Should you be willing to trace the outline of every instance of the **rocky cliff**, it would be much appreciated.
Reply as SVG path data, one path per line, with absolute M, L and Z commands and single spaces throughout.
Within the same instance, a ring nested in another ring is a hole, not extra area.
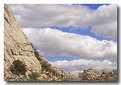
M 32 44 L 28 40 L 24 33 L 22 31 L 13 14 L 12 11 L 8 5 L 5 5 L 4 8 L 4 79 L 7 81 L 116 81 L 118 77 L 117 74 L 117 70 L 109 71 L 104 71 L 101 73 L 100 74 L 97 70 L 91 69 L 84 70 L 83 73 L 79 73 L 79 75 L 77 76 L 70 74 L 72 73 L 67 73 L 65 72 L 61 69 L 54 66 L 47 61 L 43 56 L 39 55 L 39 53 L 35 50 L 33 48 Z
M 52 81 L 50 80 L 56 81 L 60 81 L 66 79 L 68 77 L 66 73 L 62 70 L 48 63 L 49 62 L 42 57 L 42 56 L 36 54 L 38 53 L 34 51 L 31 44 L 28 40 L 24 33 L 22 31 L 13 14 L 11 9 L 8 5 L 4 5 L 4 79 L 8 81 L 25 81 L 32 80 L 45 81 Z

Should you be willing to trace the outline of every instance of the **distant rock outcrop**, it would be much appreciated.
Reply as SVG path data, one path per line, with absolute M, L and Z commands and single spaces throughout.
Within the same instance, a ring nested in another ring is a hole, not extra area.
M 100 73 L 96 70 L 92 69 L 86 69 L 88 70 L 84 70 L 82 76 L 82 80 L 99 80 Z
M 48 61 L 47 61 L 39 55 L 36 55 L 35 51 L 33 49 L 31 44 L 28 40 L 24 33 L 22 31 L 13 14 L 12 11 L 8 5 L 4 5 L 4 64 L 4 79 L 8 81 L 29 81 L 33 80 L 40 81 L 52 81 L 50 80 L 56 81 L 60 81 L 67 77 L 66 73 L 62 70 L 56 67 L 55 67 L 48 63 Z
M 103 70 L 100 76 L 100 80 L 105 81 L 117 81 L 118 80 L 118 76 L 116 75 L 118 75 L 117 70 L 107 71 L 108 70 Z
M 78 76 L 81 80 L 82 81 L 117 81 L 118 79 L 116 78 L 118 78 L 117 74 L 118 76 L 117 71 L 118 70 L 114 70 L 110 71 L 104 70 L 100 73 L 98 71 L 94 69 L 88 69 L 84 70 L 81 74 L 80 72 Z

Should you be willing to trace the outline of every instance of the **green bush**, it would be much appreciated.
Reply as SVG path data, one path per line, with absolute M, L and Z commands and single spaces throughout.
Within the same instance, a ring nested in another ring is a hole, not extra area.
M 27 71 L 26 67 L 23 63 L 23 62 L 19 60 L 15 60 L 15 62 L 14 60 L 12 64 L 14 64 L 10 66 L 10 70 L 13 74 L 18 75 L 25 75 L 26 71 Z

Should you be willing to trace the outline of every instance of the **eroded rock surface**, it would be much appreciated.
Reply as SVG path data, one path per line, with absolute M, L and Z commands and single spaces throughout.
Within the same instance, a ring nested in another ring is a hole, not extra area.
M 109 70 L 104 70 L 101 72 L 97 71 L 99 70 L 91 69 L 85 69 L 82 73 L 78 73 L 80 74 L 78 75 L 82 82 L 83 81 L 117 81 L 118 77 L 117 74 L 118 76 L 117 71 L 118 70 L 107 71 Z
M 28 79 L 28 75 L 26 75 L 31 73 L 31 71 L 35 71 L 36 72 L 41 73 L 41 65 L 37 59 L 34 54 L 34 50 L 33 50 L 31 45 L 30 43 L 20 28 L 20 27 L 17 22 L 11 10 L 8 6 L 9 5 L 5 5 L 4 8 L 5 12 L 4 13 L 4 64 L 5 62 L 4 69 L 5 73 L 4 74 L 5 80 L 17 80 L 21 79 L 26 80 Z M 11 72 L 10 68 L 13 64 L 14 60 L 15 61 L 18 60 L 22 62 L 24 63 L 22 64 L 25 64 L 26 69 L 27 69 L 25 73 L 27 74 L 25 75 L 15 75 Z
M 63 70 L 56 67 L 52 65 L 40 55 L 37 55 L 35 52 L 35 50 L 33 50 L 32 45 L 28 40 L 24 33 L 22 31 L 13 14 L 11 9 L 8 5 L 4 5 L 4 64 L 4 79 L 8 81 L 60 81 L 66 79 L 68 77 L 66 73 Z
M 85 69 L 82 75 L 82 80 L 99 80 L 100 73 L 96 70 L 92 69 L 87 69 L 86 71 Z

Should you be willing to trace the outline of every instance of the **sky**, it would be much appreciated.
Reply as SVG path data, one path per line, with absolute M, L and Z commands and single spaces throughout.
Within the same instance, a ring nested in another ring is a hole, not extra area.
M 98 70 L 102 70 L 106 69 L 110 70 L 118 68 L 117 67 L 117 5 L 105 4 L 54 4 L 49 5 L 47 4 L 40 4 L 42 5 L 36 4 L 20 4 L 18 5 L 12 4 L 10 5 L 17 20 L 20 24 L 21 27 L 23 31 L 27 36 L 30 41 L 38 51 L 38 52 L 46 58 L 52 64 L 61 68 L 68 72 L 78 72 L 85 69 L 89 68 L 93 68 Z

